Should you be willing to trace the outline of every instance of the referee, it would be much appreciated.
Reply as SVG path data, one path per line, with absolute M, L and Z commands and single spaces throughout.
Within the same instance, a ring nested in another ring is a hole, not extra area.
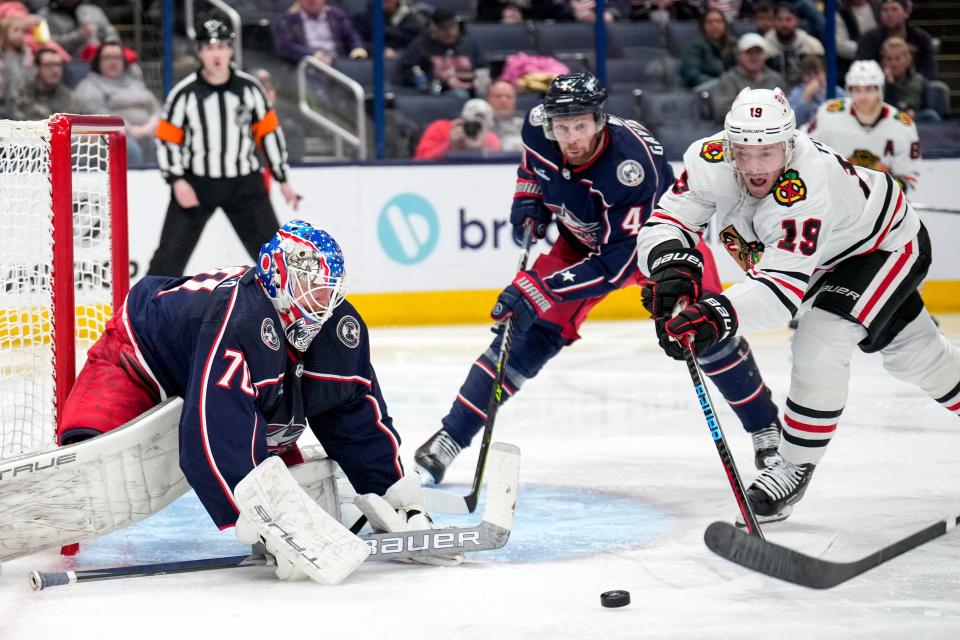
M 285 201 L 296 210 L 299 198 L 288 182 L 287 156 L 284 138 L 277 116 L 259 81 L 234 67 L 232 63 L 234 34 L 222 21 L 212 19 L 205 21 L 197 35 L 201 68 L 176 85 L 167 98 L 156 133 L 157 157 L 160 169 L 172 192 L 158 247 L 150 263 L 148 275 L 182 276 L 206 223 L 218 207 L 222 208 L 239 236 L 252 260 L 256 263 L 261 245 L 269 239 L 280 225 L 269 199 L 255 149 L 261 147 Z

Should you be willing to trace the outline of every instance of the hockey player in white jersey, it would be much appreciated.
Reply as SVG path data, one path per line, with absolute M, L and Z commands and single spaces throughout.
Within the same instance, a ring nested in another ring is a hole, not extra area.
M 834 433 L 847 398 L 853 348 L 881 353 L 885 368 L 898 379 L 915 383 L 949 411 L 960 414 L 960 352 L 939 333 L 916 289 L 932 261 L 928 233 L 890 174 L 857 167 L 795 128 L 794 114 L 781 90 L 744 89 L 734 103 L 716 140 L 698 140 L 684 153 L 686 184 L 666 192 L 637 238 L 639 267 L 646 274 L 664 252 L 690 252 L 711 221 L 747 278 L 720 294 L 708 294 L 665 321 L 656 323 L 662 347 L 671 357 L 682 357 L 681 341 L 699 352 L 732 335 L 779 328 L 803 306 L 809 309 L 800 319 L 792 344 L 792 373 L 778 458 L 748 487 L 748 497 L 757 515 L 766 520 L 785 518 L 803 494 Z M 722 144 L 722 157 L 705 152 Z
M 911 116 L 884 102 L 883 97 L 885 75 L 879 64 L 872 60 L 860 60 L 853 63 L 845 78 L 847 97 L 828 101 L 820 106 L 814 119 L 807 125 L 806 132 L 815 139 L 833 148 L 853 164 L 891 174 L 905 192 L 917 186 L 920 175 L 921 153 L 917 128 Z

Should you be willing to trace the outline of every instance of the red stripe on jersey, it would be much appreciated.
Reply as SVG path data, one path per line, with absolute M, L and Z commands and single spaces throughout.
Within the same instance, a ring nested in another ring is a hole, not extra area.
M 670 222 L 688 231 L 699 235 L 700 231 L 691 227 L 684 223 L 668 215 L 660 210 L 655 210 L 651 217 L 652 218 L 659 218 Z
M 960 403 L 958 403 L 951 406 L 946 407 L 948 411 L 954 412 L 958 410 L 960 410 Z
M 372 386 L 371 381 L 357 375 L 351 376 L 343 376 L 332 374 L 324 374 L 304 371 L 303 377 L 319 380 L 337 382 L 357 382 L 369 388 Z
M 802 423 L 792 418 L 788 415 L 784 415 L 785 422 L 791 427 L 798 430 L 813 433 L 829 433 L 835 431 L 837 423 L 835 423 L 828 425 L 813 425 Z
M 757 272 L 757 273 L 774 281 L 792 293 L 801 300 L 803 299 L 804 291 L 789 283 L 773 276 L 765 272 Z
M 366 398 L 371 404 L 374 410 L 376 417 L 376 422 L 378 429 L 385 433 L 390 441 L 394 452 L 394 464 L 399 478 L 403 477 L 403 472 L 399 457 L 399 442 L 394 434 L 382 421 L 383 416 L 380 410 L 379 404 L 376 399 L 372 396 L 367 395 Z
M 900 255 L 893 267 L 884 278 L 861 312 L 857 317 L 858 321 L 863 322 L 877 302 L 884 296 L 891 283 L 902 270 L 912 254 L 912 242 L 905 246 L 905 252 Z

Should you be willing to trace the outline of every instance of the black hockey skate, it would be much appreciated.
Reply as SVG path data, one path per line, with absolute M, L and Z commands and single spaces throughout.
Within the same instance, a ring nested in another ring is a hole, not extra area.
M 416 450 L 414 458 L 416 465 L 422 476 L 436 484 L 441 482 L 449 465 L 454 461 L 462 449 L 443 428 L 432 436 Z
M 758 470 L 762 470 L 780 460 L 778 449 L 781 438 L 781 432 L 782 428 L 778 419 L 773 423 L 755 432 L 751 432 L 755 454 L 755 465 Z
M 792 512 L 793 507 L 803 496 L 815 468 L 813 463 L 796 465 L 779 457 L 775 463 L 766 467 L 745 492 L 759 523 L 785 520 Z

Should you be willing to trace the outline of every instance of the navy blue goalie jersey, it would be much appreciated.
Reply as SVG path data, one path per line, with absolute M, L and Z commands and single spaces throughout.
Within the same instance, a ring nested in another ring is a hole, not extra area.
M 539 199 L 555 218 L 561 236 L 584 256 L 583 260 L 546 280 L 550 288 L 564 299 L 579 299 L 600 296 L 620 287 L 625 280 L 636 273 L 636 237 L 658 199 L 673 182 L 673 171 L 665 159 L 662 146 L 646 128 L 634 121 L 608 116 L 597 153 L 584 165 L 567 165 L 557 143 L 547 138 L 542 127 L 544 116 L 542 104 L 529 111 L 522 130 L 523 150 L 514 196 L 515 202 L 528 198 Z
M 370 360 L 367 330 L 355 308 L 347 300 L 337 307 L 305 353 L 294 350 L 286 341 L 279 316 L 250 267 L 231 267 L 183 278 L 146 277 L 132 287 L 123 310 L 123 321 L 135 345 L 140 367 L 165 396 L 182 396 L 184 403 L 180 426 L 180 463 L 186 477 L 219 527 L 233 525 L 238 515 L 232 492 L 237 483 L 272 452 L 288 451 L 307 426 L 311 427 L 329 456 L 338 462 L 359 493 L 382 493 L 404 474 L 398 458 L 399 438 L 393 428 Z

